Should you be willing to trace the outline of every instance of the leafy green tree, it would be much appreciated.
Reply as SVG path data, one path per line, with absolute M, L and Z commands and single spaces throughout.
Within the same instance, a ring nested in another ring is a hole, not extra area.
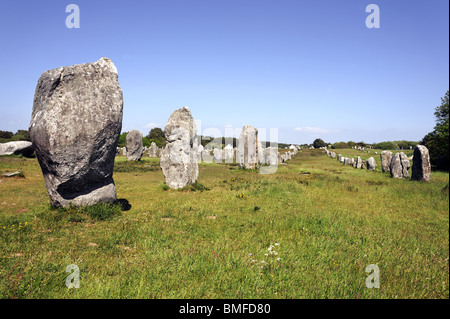
M 148 140 L 150 147 L 151 142 L 153 142 L 160 148 L 165 147 L 166 143 L 165 135 L 163 130 L 160 128 L 156 127 L 151 129 L 148 135 L 144 137 L 144 138 Z
M 352 141 L 348 141 L 347 144 L 350 148 L 353 148 L 356 144 L 356 143 Z
M 126 145 L 126 137 L 128 133 L 129 132 L 124 132 L 120 134 L 118 143 L 118 147 L 125 147 Z
M 13 132 L 0 130 L 0 138 L 4 138 L 6 139 L 13 138 L 11 137 L 15 134 Z
M 410 143 L 406 141 L 402 140 L 403 141 L 399 141 L 397 144 L 400 150 L 401 149 L 409 149 Z
M 319 139 L 315 139 L 313 143 L 313 147 L 316 148 L 325 147 L 327 145 L 322 139 L 318 138 Z
M 356 145 L 360 147 L 366 147 L 367 144 L 365 142 L 361 141 L 359 142 L 357 142 Z
M 142 140 L 144 148 L 146 145 L 146 147 L 150 147 L 151 143 L 146 137 L 143 137 Z
M 427 134 L 421 142 L 424 145 L 429 149 L 430 159 L 432 165 L 435 169 L 449 171 L 450 162 L 449 153 L 449 91 L 447 91 L 445 95 L 441 100 L 441 105 L 435 108 L 436 125 L 433 132 Z

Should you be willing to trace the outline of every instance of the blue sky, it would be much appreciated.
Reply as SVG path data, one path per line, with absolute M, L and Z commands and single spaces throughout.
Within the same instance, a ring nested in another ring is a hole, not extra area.
M 435 126 L 434 110 L 449 87 L 449 0 L 418 1 L 388 0 L 303 1 L 299 0 L 201 0 L 121 1 L 36 1 L 4 0 L 0 8 L 0 130 L 28 129 L 36 82 L 44 71 L 58 67 L 95 61 L 104 56 L 113 60 L 119 72 L 119 81 L 124 94 L 123 130 L 138 129 L 145 134 L 154 126 L 163 127 L 174 110 L 186 105 L 190 108 L 195 119 L 201 121 L 201 134 L 211 126 L 224 133 L 226 127 L 238 128 L 248 124 L 260 128 L 278 128 L 278 142 L 297 143 L 311 143 L 317 136 L 328 142 L 347 141 L 379 142 L 389 140 L 419 140 Z M 68 29 L 65 24 L 66 16 L 65 8 L 72 2 L 80 7 L 80 29 Z M 380 29 L 366 28 L 366 6 L 373 3 L 380 7 Z

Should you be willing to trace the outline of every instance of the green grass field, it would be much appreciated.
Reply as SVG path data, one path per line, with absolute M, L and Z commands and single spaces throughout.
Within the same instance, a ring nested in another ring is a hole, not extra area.
M 376 157 L 378 166 L 375 172 L 345 166 L 320 150 L 304 150 L 271 175 L 261 175 L 256 171 L 239 169 L 235 164 L 200 164 L 198 186 L 182 190 L 167 189 L 158 159 L 145 158 L 139 163 L 127 163 L 124 157 L 117 157 L 114 175 L 118 196 L 124 208 L 99 205 L 93 209 L 70 208 L 65 210 L 51 208 L 40 168 L 37 160 L 10 156 L 0 158 L 0 174 L 21 169 L 26 178 L 0 178 L 0 298 L 356 298 L 449 298 L 449 222 L 448 173 L 433 172 L 429 183 L 392 179 L 389 174 L 381 172 L 379 155 L 369 154 L 354 150 L 338 150 L 344 156 Z M 80 289 L 67 289 L 65 267 L 75 263 L 80 269 Z M 365 268 L 374 263 L 380 268 L 380 288 L 367 289 Z

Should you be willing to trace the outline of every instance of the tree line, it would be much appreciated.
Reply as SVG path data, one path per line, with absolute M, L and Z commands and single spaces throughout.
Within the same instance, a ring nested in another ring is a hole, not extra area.
M 357 147 L 370 148 L 374 149 L 389 150 L 400 150 L 413 149 L 417 145 L 421 143 L 417 141 L 408 141 L 404 140 L 398 141 L 388 141 L 376 143 L 369 144 L 362 141 L 360 142 L 349 141 L 347 142 L 326 143 L 321 138 L 314 140 L 312 145 L 315 148 L 325 147 L 333 149 L 347 149 Z

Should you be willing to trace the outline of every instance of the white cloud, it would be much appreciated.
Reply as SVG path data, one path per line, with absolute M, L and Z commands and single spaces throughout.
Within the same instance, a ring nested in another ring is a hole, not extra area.
M 159 127 L 159 124 L 157 123 L 147 123 L 149 124 L 145 125 L 145 128 L 150 128 Z
M 324 128 L 314 127 L 305 126 L 303 127 L 298 127 L 294 128 L 294 131 L 302 132 L 307 133 L 311 133 L 315 134 L 320 133 L 320 134 L 333 133 L 338 132 L 337 130 L 323 129 Z

